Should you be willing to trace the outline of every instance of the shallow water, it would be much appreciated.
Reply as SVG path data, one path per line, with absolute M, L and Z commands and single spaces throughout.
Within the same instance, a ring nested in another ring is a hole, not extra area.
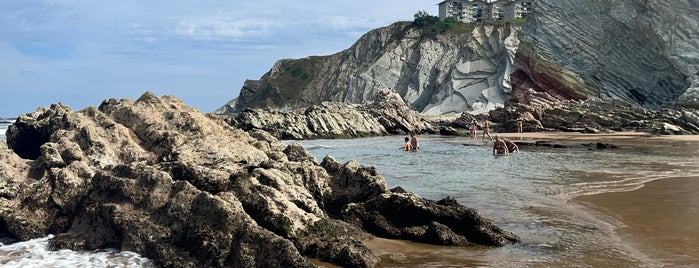
M 678 190 L 688 196 L 699 196 L 699 145 L 691 143 L 683 143 L 629 146 L 613 150 L 593 150 L 580 146 L 565 149 L 551 148 L 521 148 L 523 152 L 503 157 L 493 157 L 489 144 L 464 138 L 426 136 L 421 138 L 419 153 L 400 151 L 403 137 L 384 137 L 348 140 L 320 140 L 299 142 L 320 159 L 329 154 L 342 163 L 352 159 L 366 165 L 376 165 L 391 187 L 398 186 L 431 199 L 440 199 L 450 195 L 466 206 L 474 208 L 503 228 L 513 232 L 523 238 L 521 243 L 500 248 L 445 248 L 408 243 L 391 251 L 386 251 L 383 266 L 438 267 L 450 266 L 523 267 L 551 266 L 556 267 L 622 267 L 699 266 L 699 253 L 695 250 L 680 250 L 673 239 L 645 239 L 650 236 L 685 237 L 680 247 L 689 246 L 699 247 L 699 225 L 684 220 L 688 225 L 685 229 L 665 228 L 653 223 L 659 213 L 665 218 L 664 222 L 671 222 L 675 219 L 699 219 L 699 204 L 696 199 L 676 200 Z M 654 195 L 642 194 L 649 186 L 660 184 L 669 189 L 653 191 Z M 634 218 L 628 218 L 623 212 L 635 209 Z M 378 242 L 376 247 L 391 247 L 383 242 Z M 671 183 L 676 180 L 683 180 L 682 184 Z M 639 200 L 630 203 L 623 200 Z

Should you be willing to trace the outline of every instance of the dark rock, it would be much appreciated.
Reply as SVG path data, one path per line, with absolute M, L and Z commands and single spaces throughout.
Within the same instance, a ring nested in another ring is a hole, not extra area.
M 409 193 L 390 193 L 375 196 L 364 203 L 347 205 L 342 212 L 342 219 L 358 226 L 378 236 L 399 239 L 406 239 L 420 242 L 447 245 L 464 245 L 468 242 L 494 246 L 500 246 L 519 241 L 516 236 L 495 226 L 488 220 L 477 214 L 474 210 L 446 201 L 441 204 L 425 199 Z
M 441 134 L 439 135 L 450 136 L 458 136 L 460 135 L 459 131 L 454 128 L 450 127 L 441 127 L 439 133 Z

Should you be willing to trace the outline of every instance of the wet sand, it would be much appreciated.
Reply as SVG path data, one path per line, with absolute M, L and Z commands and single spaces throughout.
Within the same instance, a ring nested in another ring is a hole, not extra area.
M 634 144 L 641 145 L 655 141 L 668 141 L 666 142 L 679 141 L 687 142 L 694 141 L 699 141 L 699 135 L 654 135 L 643 132 L 619 132 L 595 134 L 590 134 L 574 132 L 526 132 L 522 133 L 491 133 L 492 136 L 499 135 L 503 137 L 515 140 L 517 139 L 536 140 L 550 140 L 576 142 L 577 141 L 611 141 L 620 142 L 626 144 Z
M 634 191 L 626 192 L 609 193 L 580 197 L 576 200 L 596 211 L 612 217 L 625 225 L 616 231 L 637 249 L 663 266 L 690 266 L 699 265 L 699 174 L 692 176 L 658 180 L 648 183 L 642 188 Z

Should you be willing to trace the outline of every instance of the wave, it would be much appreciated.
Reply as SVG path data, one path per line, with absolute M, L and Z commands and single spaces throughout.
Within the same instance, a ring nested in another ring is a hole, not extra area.
M 625 192 L 634 191 L 643 187 L 648 183 L 661 179 L 665 179 L 678 176 L 675 172 L 668 171 L 657 174 L 635 175 L 631 175 L 632 177 L 609 181 L 589 182 L 584 182 L 571 184 L 569 188 L 571 190 L 565 194 L 568 198 L 572 198 L 582 196 L 602 194 L 606 193 Z
M 112 250 L 96 252 L 79 252 L 68 250 L 59 250 L 55 251 L 49 250 L 48 240 L 54 236 L 50 236 L 12 244 L 8 245 L 0 245 L 0 266 L 5 267 L 154 267 L 152 261 L 133 252 Z

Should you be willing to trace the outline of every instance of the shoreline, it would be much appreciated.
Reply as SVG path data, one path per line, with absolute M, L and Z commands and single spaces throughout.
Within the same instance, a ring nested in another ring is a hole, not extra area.
M 513 132 L 491 133 L 491 136 L 499 135 L 502 137 L 510 139 L 533 140 L 551 140 L 568 142 L 589 141 L 609 141 L 620 142 L 624 144 L 638 144 L 647 141 L 678 142 L 699 142 L 699 135 L 655 135 L 645 132 L 623 131 L 625 132 L 601 133 L 596 133 L 592 134 L 576 132 L 527 132 L 519 133 Z

